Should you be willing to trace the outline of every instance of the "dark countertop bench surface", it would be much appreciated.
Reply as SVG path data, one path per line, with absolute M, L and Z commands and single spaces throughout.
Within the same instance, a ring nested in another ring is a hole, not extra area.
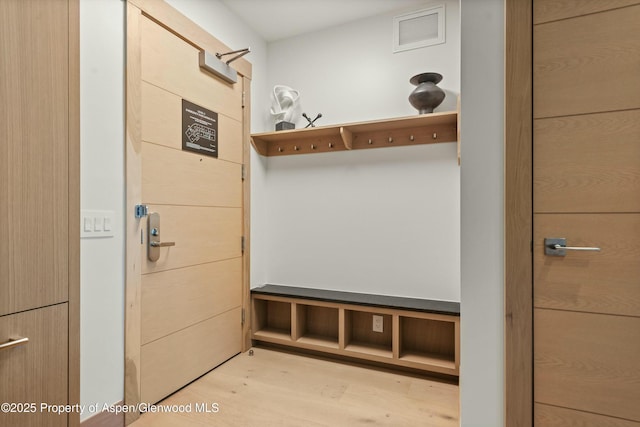
M 251 294 L 278 296 L 322 301 L 396 309 L 400 309 L 456 316 L 460 316 L 460 303 L 456 302 L 413 298 L 370 294 L 308 288 L 289 286 L 267 284 L 251 290 Z

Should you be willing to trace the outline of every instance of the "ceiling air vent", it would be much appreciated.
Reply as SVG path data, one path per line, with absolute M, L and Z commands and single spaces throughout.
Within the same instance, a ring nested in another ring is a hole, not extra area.
M 393 18 L 393 52 L 398 52 L 444 43 L 445 41 L 445 9 L 444 5 L 437 6 L 397 16 Z

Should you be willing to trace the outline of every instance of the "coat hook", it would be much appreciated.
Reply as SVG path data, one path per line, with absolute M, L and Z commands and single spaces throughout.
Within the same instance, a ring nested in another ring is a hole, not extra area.
M 433 139 L 437 139 L 437 134 L 435 131 L 433 134 Z
M 414 135 L 410 135 L 410 139 L 409 137 L 410 141 L 414 141 L 415 137 L 414 139 Z
M 311 149 L 314 150 L 316 149 L 316 145 L 315 144 L 311 144 Z
M 393 138 L 391 137 L 389 137 L 388 141 L 390 142 L 388 143 L 393 143 Z
M 278 152 L 283 152 L 284 151 L 282 147 L 278 147 Z
M 368 143 L 369 145 L 373 144 L 373 143 L 372 139 L 368 139 Z
M 333 148 L 333 146 L 334 146 L 332 142 L 329 142 L 329 148 Z
M 299 147 L 297 146 L 298 145 L 294 146 L 294 150 L 296 151 L 299 151 Z

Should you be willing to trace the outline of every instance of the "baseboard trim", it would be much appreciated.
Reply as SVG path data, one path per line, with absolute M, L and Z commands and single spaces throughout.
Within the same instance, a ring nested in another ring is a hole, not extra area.
M 94 415 L 87 419 L 81 422 L 81 427 L 123 427 L 125 422 L 124 416 L 123 412 L 118 414 L 110 412 L 104 412 L 104 411 Z M 122 406 L 124 401 L 120 401 L 113 404 L 112 406 Z

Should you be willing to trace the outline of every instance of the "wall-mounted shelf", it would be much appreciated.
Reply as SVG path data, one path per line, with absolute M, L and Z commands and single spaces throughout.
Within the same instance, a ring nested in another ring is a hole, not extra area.
M 383 120 L 282 131 L 252 134 L 252 143 L 258 153 L 264 156 L 272 156 L 317 153 L 363 149 L 450 142 L 458 142 L 458 115 L 457 111 L 452 111 Z
M 257 341 L 316 351 L 392 365 L 457 376 L 459 372 L 459 303 L 451 302 L 344 292 L 273 285 L 266 285 L 252 290 L 252 338 Z M 373 331 L 373 315 L 382 317 L 382 332 Z

